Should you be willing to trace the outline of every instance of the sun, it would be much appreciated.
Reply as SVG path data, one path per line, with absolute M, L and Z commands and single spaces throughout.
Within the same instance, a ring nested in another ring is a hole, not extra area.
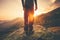
M 34 17 L 35 17 L 42 14 L 42 12 L 38 10 L 37 10 L 35 11 L 34 12 Z
M 42 14 L 44 12 L 37 10 L 35 11 L 34 9 L 34 17 L 35 17 Z M 21 12 L 21 14 L 19 10 L 18 17 L 22 17 L 23 19 L 24 15 L 24 11 Z

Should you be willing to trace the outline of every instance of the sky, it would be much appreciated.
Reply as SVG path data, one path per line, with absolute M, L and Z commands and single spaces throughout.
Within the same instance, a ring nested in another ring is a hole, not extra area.
M 22 6 L 21 0 L 0 0 L 0 19 L 3 20 L 10 20 L 14 19 L 18 17 L 22 17 L 23 19 L 24 15 L 24 12 Z M 44 13 L 46 13 L 53 9 L 54 9 L 55 5 L 56 4 L 60 1 L 52 0 L 37 0 L 38 7 L 37 12 L 36 10 L 34 15 L 37 16 L 35 15 L 40 15 Z M 53 6 L 54 6 L 54 7 L 53 8 Z

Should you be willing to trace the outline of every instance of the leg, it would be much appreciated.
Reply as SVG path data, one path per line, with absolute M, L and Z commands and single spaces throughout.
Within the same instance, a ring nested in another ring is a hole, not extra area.
M 29 21 L 29 33 L 32 34 L 33 33 L 33 29 L 34 17 L 34 10 L 30 10 L 29 15 L 29 19 L 28 17 Z
M 24 30 L 27 36 L 28 34 L 28 12 L 25 8 L 24 13 L 24 26 L 25 24 Z

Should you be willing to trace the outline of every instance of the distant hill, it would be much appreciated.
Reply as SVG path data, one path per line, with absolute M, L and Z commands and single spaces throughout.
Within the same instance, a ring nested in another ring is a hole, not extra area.
M 4 33 L 11 31 L 19 29 L 21 26 L 22 28 L 23 22 L 24 21 L 20 18 L 16 18 L 16 19 L 9 21 L 2 21 L 1 19 L 0 24 L 0 33 L 6 32 Z
M 10 20 L 0 20 L 0 38 L 1 36 L 0 40 L 1 40 L 8 34 L 12 33 L 14 31 L 18 30 L 18 29 L 23 27 L 23 19 L 19 18 L 17 18 L 13 20 L 8 21 Z
M 10 21 L 6 20 L 0 20 L 0 24 L 2 24 Z
M 36 21 L 36 23 L 45 27 L 49 27 L 54 26 L 52 27 L 56 26 L 60 26 L 60 7 L 58 8 L 57 8 L 47 13 L 37 16 Z

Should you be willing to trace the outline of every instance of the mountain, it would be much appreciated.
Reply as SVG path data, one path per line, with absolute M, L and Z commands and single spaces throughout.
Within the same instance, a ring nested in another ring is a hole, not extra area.
M 60 26 L 60 7 L 58 8 L 57 8 L 47 13 L 37 16 L 36 21 L 36 23 L 45 27 L 50 27 L 54 26 L 52 27 L 56 26 Z
M 5 23 L 10 21 L 6 20 L 0 20 L 0 25 Z
M 23 24 L 23 20 L 21 18 L 17 18 L 13 20 L 6 22 L 8 21 L 2 21 L 1 19 L 0 23 L 1 21 L 0 25 L 1 23 L 0 28 L 0 36 L 4 35 L 8 33 L 10 33 L 20 28 L 20 26 L 21 28 Z

